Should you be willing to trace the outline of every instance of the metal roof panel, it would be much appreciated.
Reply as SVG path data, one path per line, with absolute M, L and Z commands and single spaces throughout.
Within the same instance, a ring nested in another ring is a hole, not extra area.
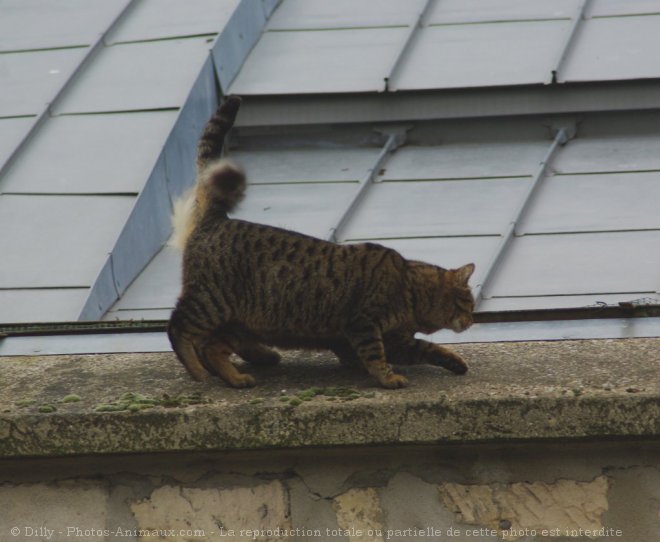
M 69 288 L 65 289 L 50 289 L 0 290 L 0 323 L 27 323 L 36 322 L 75 321 L 87 294 L 87 288 L 74 289 Z
M 33 196 L 0 195 L 0 231 L 12 231 L 11 235 L 0 236 L 0 253 L 4 256 L 0 268 L 0 289 L 9 288 L 79 287 L 91 285 L 133 206 L 135 198 L 123 196 Z M 27 223 L 30 227 L 18 227 Z
M 62 116 L 48 119 L 30 142 L 27 150 L 20 155 L 4 177 L 0 185 L 2 192 L 27 193 L 136 193 L 141 190 L 161 151 L 164 138 L 171 128 L 176 118 L 176 112 L 159 112 L 100 115 Z
M 9 157 L 14 151 L 30 129 L 34 121 L 33 117 L 23 118 L 0 119 L 0 167 L 4 164 Z
M 269 183 L 310 182 L 325 181 L 357 181 L 363 179 L 373 165 L 380 149 L 374 148 L 348 148 L 346 149 L 303 149 L 232 151 L 229 157 L 243 167 L 250 182 L 254 184 Z
M 371 186 L 352 219 L 348 223 L 343 235 L 347 239 L 373 239 L 428 236 L 475 235 L 500 234 L 509 222 L 515 207 L 529 185 L 531 179 L 509 179 L 465 180 L 461 181 L 389 182 L 378 183 Z
M 534 199 L 527 218 L 519 229 L 519 233 L 551 233 L 566 232 L 611 231 L 637 229 L 660 229 L 660 214 L 657 209 L 660 198 L 660 172 L 644 173 L 569 175 L 552 176 L 544 180 Z
M 570 27 L 570 21 L 564 20 L 483 24 L 471 24 L 427 27 L 418 31 L 419 38 L 411 47 L 410 53 L 391 87 L 400 90 L 453 88 L 506 85 L 539 84 L 550 82 L 552 71 L 562 43 Z
M 86 52 L 86 48 L 74 48 L 70 49 L 0 54 L 0 86 L 3 90 L 0 94 L 0 117 L 31 115 L 39 114 L 55 92 L 69 76 L 77 66 Z
M 552 164 L 554 170 L 563 174 L 599 172 L 612 172 L 660 170 L 660 135 L 634 135 L 630 134 L 622 137 L 601 137 L 577 138 L 569 142 L 557 155 Z
M 326 238 L 357 190 L 358 183 L 298 183 L 286 185 L 249 185 L 245 203 L 238 208 L 234 216 L 241 219 L 289 229 L 322 238 Z
M 490 287 L 491 297 L 566 295 L 575 295 L 656 291 L 660 280 L 660 231 L 567 234 L 549 235 L 528 235 L 516 238 L 496 274 Z
M 7 51 L 43 49 L 79 45 L 89 45 L 106 27 L 124 5 L 127 0 L 60 0 L 56 2 L 49 0 L 2 0 L 0 7 L 2 14 L 0 18 L 0 51 Z
M 559 81 L 566 82 L 600 81 L 653 78 L 660 77 L 660 56 L 655 53 L 660 47 L 660 14 L 650 16 L 638 16 L 588 19 L 582 24 L 563 66 Z
M 417 13 L 423 8 L 425 0 L 408 0 L 404 2 L 397 0 L 362 0 L 358 2 L 351 0 L 334 0 L 330 3 L 326 0 L 285 0 L 274 13 L 267 27 L 268 30 L 313 29 L 351 28 L 362 27 L 380 27 L 400 25 L 409 25 Z
M 370 91 L 384 91 L 384 79 L 401 46 L 407 30 L 403 28 L 378 28 L 316 31 L 270 32 L 264 33 L 231 85 L 229 92 L 241 95 L 351 92 Z
M 108 37 L 106 43 L 110 44 L 122 42 L 159 39 L 182 36 L 190 36 L 216 33 L 224 27 L 239 3 L 239 0 L 196 0 L 192 2 L 183 2 L 179 0 L 142 0 L 135 5 L 128 17 L 124 17 Z
M 550 2 L 543 0 L 489 0 L 485 2 L 481 0 L 443 0 L 436 3 L 427 20 L 427 24 L 445 24 L 475 22 L 547 19 L 572 18 L 581 0 L 554 0 Z
M 477 178 L 484 177 L 506 177 L 532 175 L 537 168 L 550 143 L 546 141 L 518 141 L 500 142 L 489 140 L 480 142 L 450 143 L 438 146 L 404 146 L 392 155 L 387 164 L 382 180 L 445 179 Z
M 210 44 L 206 38 L 191 38 L 109 46 L 102 50 L 89 65 L 82 70 L 55 109 L 56 114 L 102 112 L 174 108 L 180 107 L 184 102 L 208 55 Z
M 112 307 L 112 311 L 121 310 L 135 310 L 166 309 L 171 310 L 174 306 L 181 288 L 181 278 L 182 252 L 172 247 L 165 246 L 152 260 L 143 271 L 127 289 L 120 300 Z
M 620 0 L 599 0 L 591 3 L 588 15 L 591 17 L 603 17 L 640 14 L 660 13 L 660 2 L 657 0 L 627 0 L 623 2 Z

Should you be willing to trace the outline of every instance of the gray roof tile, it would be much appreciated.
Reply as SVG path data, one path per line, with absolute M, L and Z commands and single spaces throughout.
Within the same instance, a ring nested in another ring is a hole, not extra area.
M 0 167 L 6 161 L 29 130 L 35 120 L 31 116 L 24 118 L 18 118 L 0 119 Z M 0 191 L 2 188 L 2 184 L 0 181 Z
M 533 174 L 548 147 L 548 142 L 543 140 L 515 141 L 504 141 L 482 140 L 473 142 L 449 142 L 439 146 L 407 146 L 398 150 L 387 163 L 384 174 L 379 178 L 386 180 L 444 179 L 527 176 Z
M 231 153 L 231 159 L 235 161 L 245 169 L 247 176 L 252 184 L 269 183 L 316 182 L 339 181 L 358 181 L 364 178 L 369 169 L 373 165 L 380 149 L 376 148 L 344 148 L 340 149 L 301 149 L 238 151 Z M 295 168 L 291 167 L 295 162 Z
M 3 256 L 3 262 L 0 268 L 0 288 L 84 287 L 92 284 L 129 214 L 136 198 L 128 196 L 38 196 L 4 195 L 0 196 L 0 231 L 13 233 L 0 236 L 0 252 Z
M 0 51 L 32 50 L 91 44 L 100 33 L 107 27 L 108 21 L 122 9 L 127 0 L 1 0 L 0 7 L 2 14 L 0 18 Z
M 571 18 L 582 0 L 554 0 L 550 2 L 542 0 L 443 0 L 436 3 L 426 20 L 427 24 L 451 24 L 473 22 L 484 22 L 522 20 Z
M 605 18 L 591 19 L 584 22 L 574 41 L 562 70 L 560 80 L 565 82 L 604 81 L 631 79 L 660 78 L 660 56 L 655 53 L 660 47 L 660 14 L 649 16 Z
M 377 91 L 384 90 L 384 79 L 401 46 L 406 34 L 406 28 L 372 28 L 318 31 L 272 32 L 264 33 L 229 89 L 231 93 L 242 95 L 261 94 L 290 94 Z
M 492 295 L 497 297 L 508 296 L 538 296 L 649 292 L 657 290 L 660 265 L 660 231 L 648 231 L 544 235 L 528 235 L 516 238 L 491 286 Z
M 426 0 L 407 0 L 403 2 L 399 0 L 361 0 L 357 3 L 353 0 L 334 0 L 330 3 L 326 0 L 286 0 L 275 12 L 266 29 L 271 30 L 352 28 L 367 27 L 402 26 L 410 25 L 415 16 L 424 6 Z
M 0 290 L 0 323 L 24 323 L 47 322 L 77 321 L 81 307 L 88 292 L 88 288 L 54 288 L 52 289 L 28 289 Z
M 0 54 L 0 80 L 3 90 L 0 94 L 0 117 L 28 115 L 37 115 L 52 98 L 55 92 L 66 80 L 77 66 L 86 52 L 86 48 L 67 49 Z
M 44 124 L 30 143 L 30 152 L 20 155 L 0 183 L 1 192 L 34 193 L 138 193 L 154 166 L 163 146 L 163 135 L 171 131 L 177 112 L 163 112 L 70 116 L 54 117 Z
M 55 114 L 103 112 L 174 108 L 182 106 L 190 90 L 192 84 L 207 58 L 211 43 L 205 38 L 192 38 L 109 46 L 102 50 L 90 65 L 84 68 L 55 110 Z
M 406 61 L 402 64 L 399 72 L 390 87 L 397 90 L 452 88 L 549 83 L 556 58 L 570 28 L 570 20 L 549 20 L 483 24 L 438 26 L 426 27 L 419 31 L 419 39 L 412 45 Z
M 527 219 L 518 231 L 522 233 L 552 233 L 567 232 L 612 231 L 631 229 L 660 229 L 660 215 L 657 211 L 660 200 L 660 171 L 649 173 L 619 173 L 553 176 L 545 179 L 535 198 Z
M 463 235 L 496 235 L 502 233 L 509 222 L 514 209 L 530 183 L 530 179 L 520 178 L 508 179 L 463 180 L 459 181 L 385 182 L 373 185 L 343 233 L 346 239 L 361 239 Z
M 209 34 L 216 34 L 224 27 L 240 0 L 197 0 L 185 2 L 178 0 L 140 0 L 132 9 L 130 16 L 123 18 L 107 38 L 106 43 L 111 44 L 122 42 L 152 40 L 175 37 Z

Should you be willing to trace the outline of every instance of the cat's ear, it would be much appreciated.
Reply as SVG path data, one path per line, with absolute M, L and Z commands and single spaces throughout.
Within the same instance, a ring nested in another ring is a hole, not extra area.
M 468 282 L 475 270 L 475 264 L 469 263 L 455 270 L 457 281 L 467 285 Z

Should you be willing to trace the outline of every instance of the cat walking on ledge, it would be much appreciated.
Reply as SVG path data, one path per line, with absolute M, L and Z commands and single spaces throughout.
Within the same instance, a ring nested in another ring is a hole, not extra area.
M 444 328 L 460 332 L 471 326 L 474 300 L 467 282 L 476 268 L 472 263 L 456 269 L 446 269 L 418 261 L 407 260 L 394 250 L 372 243 L 340 245 L 280 228 L 234 219 L 227 216 L 245 196 L 246 180 L 243 171 L 234 163 L 220 158 L 224 137 L 232 126 L 241 102 L 238 97 L 228 97 L 208 122 L 198 145 L 198 180 L 192 196 L 179 206 L 175 224 L 175 240 L 183 249 L 183 288 L 168 325 L 168 336 L 178 358 L 194 378 L 202 381 L 215 374 L 234 387 L 254 386 L 253 376 L 239 372 L 229 358 L 234 353 L 252 365 L 278 364 L 281 356 L 269 346 L 285 348 L 330 349 L 344 364 L 361 365 L 385 388 L 405 387 L 407 379 L 393 370 L 391 364 L 432 364 L 462 375 L 468 368 L 459 355 L 442 346 L 415 338 L 417 331 L 428 334 Z

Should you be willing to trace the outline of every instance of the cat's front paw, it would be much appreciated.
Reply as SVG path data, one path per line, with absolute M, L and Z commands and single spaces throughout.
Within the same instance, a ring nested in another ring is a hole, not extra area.
M 408 380 L 405 376 L 393 373 L 392 373 L 380 380 L 380 384 L 385 388 L 390 389 L 396 389 L 406 387 L 408 383 Z
M 229 382 L 230 385 L 235 388 L 243 388 L 254 387 L 256 384 L 255 378 L 251 376 L 252 375 L 239 373 L 239 374 L 233 376 Z
M 445 349 L 441 352 L 435 352 L 432 359 L 432 363 L 435 365 L 440 366 L 456 374 L 460 375 L 465 374 L 468 370 L 468 366 L 464 360 L 457 354 L 448 350 Z

